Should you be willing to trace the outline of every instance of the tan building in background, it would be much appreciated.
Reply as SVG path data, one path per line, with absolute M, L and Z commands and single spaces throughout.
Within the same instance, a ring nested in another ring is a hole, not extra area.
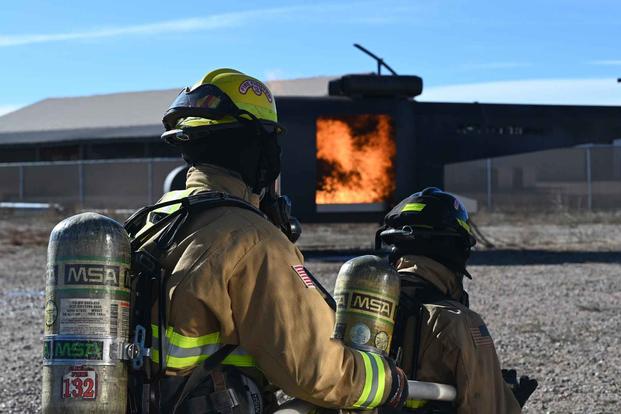
M 159 139 L 163 129 L 159 120 L 180 89 L 123 93 L 82 97 L 47 99 L 0 117 L 0 202 L 32 202 L 55 203 L 72 208 L 116 208 L 131 209 L 156 201 L 162 193 L 164 181 L 169 172 L 184 163 L 175 152 Z M 475 200 L 481 209 L 506 211 L 516 209 L 545 211 L 603 209 L 617 209 L 621 201 L 621 146 L 599 145 L 545 151 L 444 165 L 444 186 L 447 190 Z M 299 105 L 316 97 L 326 97 L 331 76 L 268 82 L 277 97 L 293 97 L 292 102 Z M 501 143 L 505 136 L 491 127 L 483 127 L 461 126 L 456 139 L 464 142 L 485 132 Z M 349 209 L 377 211 L 390 206 L 391 195 L 385 199 L 356 205 L 344 204 Z M 402 156 L 400 165 L 394 154 L 401 152 L 398 144 L 395 151 L 384 151 L 393 169 L 408 173 L 410 166 L 402 161 L 411 155 Z M 435 123 L 448 122 L 452 119 L 446 114 L 436 115 L 435 108 L 445 104 L 427 106 Z M 317 120 L 309 122 L 318 134 L 320 122 L 335 116 L 348 117 L 347 113 L 322 115 L 320 111 Z M 318 204 L 311 209 L 320 213 L 338 211 L 339 206 Z M 362 164 L 358 163 L 345 173 L 353 176 L 361 170 Z M 412 129 L 401 134 L 401 143 L 408 143 Z M 326 172 L 326 177 L 345 174 L 337 169 Z M 286 138 L 294 143 L 300 138 L 291 132 Z M 310 179 L 321 182 L 320 169 Z M 365 190 L 374 194 L 375 186 L 367 183 Z M 308 180 L 294 185 L 307 187 L 312 184 Z M 335 101 L 344 102 L 350 98 L 336 97 Z M 405 191 L 413 192 L 421 189 L 406 187 Z M 333 150 L 337 147 L 328 142 L 326 148 Z M 402 125 L 396 120 L 393 128 L 399 129 Z M 296 145 L 289 145 L 289 151 L 297 151 Z M 302 153 L 295 153 L 294 158 L 298 160 Z M 330 168 L 333 163 L 324 162 Z
M 621 208 L 621 141 L 617 141 L 614 145 L 594 145 L 538 152 L 453 164 L 445 166 L 445 186 L 447 190 L 468 196 L 477 200 L 481 209 L 503 211 L 548 211 L 615 210 Z

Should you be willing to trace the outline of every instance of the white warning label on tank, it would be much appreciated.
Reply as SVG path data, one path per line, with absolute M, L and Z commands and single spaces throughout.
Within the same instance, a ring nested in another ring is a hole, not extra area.
M 125 301 L 100 299 L 74 298 L 61 299 L 59 320 L 60 324 L 59 334 L 64 335 L 112 336 L 123 338 L 127 338 L 128 334 L 129 316 L 129 303 Z

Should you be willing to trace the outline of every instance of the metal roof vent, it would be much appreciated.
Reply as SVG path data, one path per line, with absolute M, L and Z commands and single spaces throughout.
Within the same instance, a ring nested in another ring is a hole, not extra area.
M 380 76 L 373 74 L 368 75 L 346 75 L 338 79 L 329 82 L 328 90 L 329 96 L 368 97 L 383 97 L 412 98 L 420 95 L 423 90 L 423 82 L 422 78 L 412 75 L 406 75 Z
M 368 97 L 413 98 L 421 94 L 423 89 L 423 82 L 421 77 L 410 75 L 400 76 L 382 59 L 359 44 L 354 44 L 355 47 L 375 60 L 377 64 L 377 74 L 347 75 L 335 80 L 329 82 L 328 90 L 329 96 Z M 382 67 L 386 68 L 393 76 L 381 76 Z

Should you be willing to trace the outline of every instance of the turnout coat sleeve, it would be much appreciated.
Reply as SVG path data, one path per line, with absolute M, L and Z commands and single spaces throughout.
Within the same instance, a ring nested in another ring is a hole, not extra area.
M 363 408 L 371 408 L 385 402 L 390 392 L 391 378 L 388 364 L 381 358 L 383 375 L 370 379 L 368 357 L 353 349 L 346 347 L 339 341 L 330 339 L 335 319 L 334 312 L 325 302 L 317 289 L 305 282 L 299 270 L 303 263 L 303 258 L 299 250 L 279 233 L 257 242 L 237 263 L 228 284 L 232 313 L 239 339 L 239 344 L 255 358 L 258 366 L 270 381 L 280 387 L 288 394 L 322 407 L 335 408 L 358 408 L 363 400 L 367 401 Z M 381 382 L 370 387 L 371 380 Z

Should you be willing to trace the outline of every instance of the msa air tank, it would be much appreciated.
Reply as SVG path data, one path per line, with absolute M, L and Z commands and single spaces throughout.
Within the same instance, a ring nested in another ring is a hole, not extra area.
M 129 321 L 129 271 L 131 251 L 128 235 L 120 224 L 110 218 L 94 213 L 83 213 L 68 218 L 56 225 L 51 234 L 49 242 L 46 286 L 42 402 L 42 413 L 126 413 L 128 371 L 126 363 L 122 360 L 123 348 L 128 341 Z
M 348 346 L 362 350 L 374 352 L 384 355 L 388 355 L 393 332 L 400 291 L 400 280 L 399 275 L 393 267 L 379 257 L 371 255 L 365 255 L 350 260 L 343 265 L 338 274 L 335 287 L 335 299 L 337 303 L 336 321 L 333 338 L 342 340 Z

